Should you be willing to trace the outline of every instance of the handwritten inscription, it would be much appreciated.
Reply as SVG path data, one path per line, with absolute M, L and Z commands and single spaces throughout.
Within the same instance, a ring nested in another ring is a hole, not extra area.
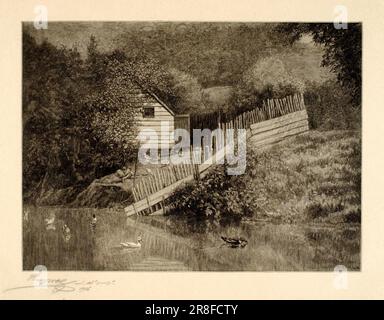
M 64 278 L 60 278 L 56 279 L 48 279 L 46 289 L 51 291 L 52 294 L 59 293 L 85 292 L 89 291 L 93 288 L 100 286 L 108 286 L 115 285 L 116 281 L 114 280 L 107 281 L 93 280 L 72 280 Z M 6 289 L 4 292 L 8 292 L 18 290 L 37 289 L 33 284 L 35 279 L 35 275 L 31 275 L 28 279 L 28 283 L 32 283 L 31 285 L 19 286 Z

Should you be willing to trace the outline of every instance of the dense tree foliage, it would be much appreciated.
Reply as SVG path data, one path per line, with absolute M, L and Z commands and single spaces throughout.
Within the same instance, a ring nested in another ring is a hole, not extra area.
M 81 100 L 84 84 L 81 78 L 82 62 L 77 51 L 62 48 L 58 49 L 46 42 L 39 45 L 28 34 L 24 34 L 23 39 L 23 157 L 24 188 L 28 188 L 40 181 L 42 185 L 47 182 L 49 178 L 55 176 L 58 184 L 64 184 L 75 181 L 76 164 L 79 148 L 78 141 L 82 138 L 83 124 L 78 116 L 81 111 L 80 105 L 76 102 Z
M 95 38 L 90 39 L 87 58 L 83 61 L 76 49 L 57 48 L 45 41 L 39 44 L 26 32 L 23 36 L 23 186 L 26 197 L 34 198 L 51 188 L 64 188 L 75 185 L 82 187 L 87 185 L 94 179 L 112 172 L 123 165 L 136 154 L 134 140 L 135 131 L 134 116 L 138 108 L 131 103 L 128 95 L 134 83 L 138 78 L 146 88 L 154 87 L 154 81 L 161 81 L 151 76 L 155 74 L 150 64 L 127 61 L 124 55 L 118 52 L 107 55 L 99 53 Z
M 138 23 L 130 28 L 130 32 L 125 32 L 116 36 L 115 42 L 128 56 L 137 56 L 144 55 L 152 57 L 168 68 L 174 68 L 196 78 L 203 88 L 207 87 L 225 85 L 234 85 L 242 78 L 243 72 L 249 68 L 259 58 L 267 55 L 274 51 L 283 49 L 286 43 L 284 37 L 275 30 L 276 24 L 235 23 L 231 24 L 223 23 L 164 23 L 151 24 L 145 23 Z
M 110 53 L 100 53 L 96 37 L 91 37 L 88 46 L 86 58 L 82 59 L 77 49 L 58 48 L 46 41 L 39 44 L 25 31 L 23 37 L 23 184 L 25 197 L 35 198 L 49 189 L 64 188 L 75 185 L 81 188 L 89 184 L 92 180 L 113 172 L 135 158 L 137 154 L 135 115 L 141 110 L 142 102 L 135 94 L 144 90 L 153 92 L 180 113 L 203 109 L 201 98 L 201 86 L 194 77 L 175 69 L 167 70 L 151 56 L 141 55 L 128 55 L 122 51 L 116 50 Z
M 304 92 L 305 84 L 298 79 L 294 77 L 287 71 L 283 62 L 278 58 L 274 56 L 259 59 L 257 62 L 251 65 L 249 69 L 245 71 L 242 78 L 234 88 L 232 96 L 229 102 L 228 110 L 237 113 L 257 107 L 262 105 L 262 101 L 266 99 L 276 98 L 280 98 L 299 92 Z
M 304 97 L 309 117 L 309 122 L 311 129 L 332 130 L 357 130 L 361 129 L 361 109 L 359 105 L 351 102 L 350 93 L 346 90 L 342 88 L 341 84 L 334 80 L 330 80 L 321 84 L 313 83 L 307 83 Z
M 289 42 L 293 43 L 301 38 L 305 34 L 311 35 L 315 43 L 318 43 L 324 46 L 325 50 L 323 57 L 323 65 L 330 67 L 333 72 L 337 74 L 338 79 L 341 85 L 350 92 L 353 102 L 357 104 L 361 104 L 361 74 L 362 42 L 362 28 L 360 23 L 348 23 L 348 29 L 336 29 L 332 23 L 283 23 L 278 25 L 276 29 L 286 36 Z

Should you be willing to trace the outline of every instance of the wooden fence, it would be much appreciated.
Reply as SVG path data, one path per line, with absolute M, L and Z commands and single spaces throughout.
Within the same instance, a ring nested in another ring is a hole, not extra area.
M 290 136 L 299 134 L 305 132 L 309 130 L 308 121 L 308 116 L 306 110 L 301 110 L 288 114 L 284 115 L 280 117 L 253 124 L 250 127 L 250 135 L 252 138 L 252 146 L 257 147 L 268 145 L 279 142 L 286 138 Z
M 188 176 L 194 176 L 196 173 L 196 166 L 193 164 L 181 164 L 177 165 L 168 165 L 165 167 L 160 168 L 152 169 L 149 175 L 139 180 L 139 181 L 132 190 L 134 197 L 135 201 L 137 201 L 145 198 L 149 195 L 155 193 L 160 190 L 181 180 Z
M 184 129 L 188 131 L 192 130 L 191 129 L 190 122 L 190 115 L 188 114 L 178 114 L 180 115 L 175 115 L 174 120 L 175 121 L 174 126 L 175 129 Z
M 222 128 L 225 137 L 228 129 L 247 129 L 248 134 L 254 139 L 253 145 L 258 146 L 262 146 L 277 142 L 282 140 L 289 136 L 302 133 L 308 130 L 308 118 L 304 103 L 303 95 L 297 94 L 280 99 L 269 99 L 263 102 L 262 106 L 253 110 L 243 113 L 226 122 L 220 122 L 221 118 L 219 113 L 213 113 L 209 115 L 202 115 L 200 119 L 202 122 L 196 127 L 197 118 L 191 119 L 191 128 L 210 128 L 212 130 L 218 128 Z M 152 169 L 151 174 L 139 180 L 132 190 L 134 200 L 133 204 L 125 208 L 126 215 L 139 214 L 149 214 L 164 213 L 165 210 L 164 205 L 165 199 L 169 197 L 176 188 L 183 183 L 199 178 L 206 173 L 211 164 L 225 156 L 225 149 L 217 150 L 214 147 L 213 154 L 208 157 L 203 150 L 190 150 L 192 162 L 188 164 L 170 165 L 160 168 Z M 200 127 L 203 125 L 208 125 L 208 127 Z
M 140 180 L 132 190 L 135 202 L 131 205 L 125 208 L 126 215 L 141 214 L 161 214 L 165 212 L 165 201 L 172 193 L 176 188 L 182 184 L 190 181 L 199 179 L 204 177 L 208 171 L 207 169 L 216 161 L 223 159 L 225 155 L 225 150 L 222 149 L 212 155 L 200 164 L 195 163 L 201 155 L 200 150 L 196 150 L 191 154 L 194 159 L 192 164 L 188 164 L 170 165 L 166 167 L 153 170 L 150 175 Z M 205 155 L 203 154 L 203 160 Z
M 221 118 L 221 112 L 219 111 L 214 111 L 214 112 L 202 114 L 196 114 L 192 116 L 191 117 L 191 123 L 190 121 L 191 127 L 191 137 L 192 135 L 192 130 L 195 129 L 208 129 L 213 130 L 219 127 L 219 123 L 221 122 L 220 116 Z
M 302 94 L 295 94 L 297 95 L 290 96 L 280 99 L 268 99 L 264 101 L 261 106 L 250 111 L 245 112 L 235 117 L 229 121 L 225 123 L 221 123 L 220 126 L 223 129 L 228 128 L 239 129 L 243 128 L 248 130 L 251 126 L 253 124 L 280 117 L 301 110 L 305 110 L 304 100 Z
M 242 128 L 249 129 L 251 124 L 260 122 L 275 118 L 305 109 L 303 94 L 294 94 L 296 95 L 289 96 L 279 99 L 268 99 L 263 101 L 261 106 L 257 107 L 254 109 L 240 114 L 236 116 L 223 116 L 220 111 L 216 111 L 209 113 L 191 116 L 191 129 L 203 129 L 207 128 L 213 130 L 219 127 L 223 129 L 227 127 L 235 129 Z

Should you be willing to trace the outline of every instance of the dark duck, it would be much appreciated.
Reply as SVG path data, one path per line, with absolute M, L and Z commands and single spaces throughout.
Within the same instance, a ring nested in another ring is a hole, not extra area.
M 232 248 L 244 248 L 248 243 L 249 242 L 245 239 L 241 237 L 229 237 L 221 236 L 221 239 L 226 243 L 224 244 Z

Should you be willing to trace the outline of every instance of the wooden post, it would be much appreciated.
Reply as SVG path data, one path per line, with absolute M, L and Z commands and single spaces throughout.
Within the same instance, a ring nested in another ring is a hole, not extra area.
M 268 100 L 263 101 L 263 111 L 266 115 L 267 111 L 267 102 L 265 102 Z
M 152 174 L 151 176 L 149 176 L 148 180 L 149 186 L 148 184 L 149 188 L 149 192 L 150 190 L 149 194 L 151 194 L 155 192 L 154 189 L 152 178 Z
M 296 110 L 296 108 L 294 99 L 294 95 L 290 96 L 292 104 L 293 110 L 294 113 Z
M 164 174 L 163 169 L 159 168 L 158 174 L 159 176 L 160 183 L 161 189 L 165 187 L 166 186 L 165 181 L 163 174 Z
M 287 101 L 285 96 L 283 99 L 283 108 L 284 114 L 285 114 L 289 113 L 287 111 Z
M 298 108 L 296 109 L 301 110 L 301 105 L 300 98 L 299 94 L 296 94 L 296 99 Z
M 151 194 L 156 192 L 157 191 L 156 188 L 156 183 L 153 175 L 151 175 L 150 178 Z
M 153 172 L 153 181 L 155 192 L 159 190 L 159 182 L 157 176 L 157 169 L 154 169 Z
M 173 183 L 172 177 L 170 171 L 170 167 L 167 167 L 166 169 L 166 173 L 169 186 L 170 185 Z
M 165 198 L 163 194 L 162 199 L 162 203 L 163 215 L 167 214 L 166 213 L 166 211 Z
M 305 105 L 303 92 L 301 92 L 301 99 L 302 109 L 304 110 L 305 109 Z
M 291 96 L 288 96 L 287 98 L 288 100 L 290 113 L 294 112 L 294 109 L 292 103 Z
M 278 117 L 279 116 L 278 111 L 278 99 L 274 99 L 273 101 L 274 107 L 274 117 Z
M 272 112 L 271 101 L 269 98 L 268 103 L 268 107 L 269 115 L 269 119 L 272 119 L 273 117 Z
M 144 184 L 144 179 L 143 177 L 138 185 L 138 187 L 140 194 L 140 199 L 143 199 L 145 195 Z
M 138 198 L 135 192 L 135 190 L 136 189 L 132 188 L 132 193 L 134 201 L 134 203 L 138 201 Z
M 176 182 L 178 180 L 178 176 L 174 165 L 172 165 L 171 168 L 172 169 Z
M 283 113 L 282 101 L 280 98 L 278 101 L 278 107 L 280 116 L 281 116 L 285 113 Z
M 149 214 L 152 213 L 152 206 L 151 208 L 149 200 L 148 196 L 146 197 L 148 209 L 149 210 Z
M 199 181 L 200 179 L 200 177 L 199 164 L 196 164 L 195 167 L 196 180 Z

